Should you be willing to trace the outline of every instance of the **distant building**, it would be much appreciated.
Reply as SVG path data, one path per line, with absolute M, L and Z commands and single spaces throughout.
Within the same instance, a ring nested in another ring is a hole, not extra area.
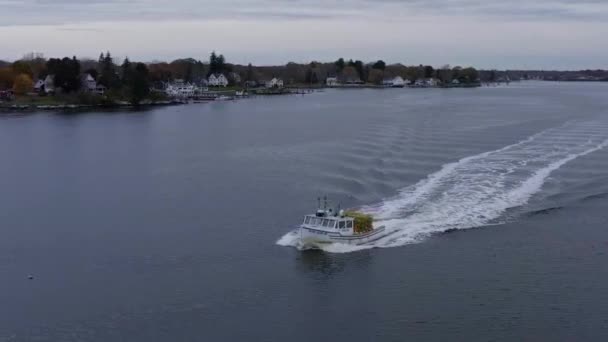
M 0 101 L 9 101 L 14 99 L 14 95 L 12 90 L 0 90 Z
M 95 92 L 97 88 L 97 83 L 95 79 L 89 74 L 87 74 L 83 76 L 81 81 L 82 85 L 81 89 L 84 91 L 89 92 Z
M 173 82 L 167 84 L 165 88 L 165 92 L 168 96 L 172 97 L 185 98 L 193 97 L 199 95 L 203 92 L 208 91 L 208 88 L 205 86 L 199 86 L 193 83 L 185 82 L 182 79 L 178 79 Z
M 38 92 L 44 91 L 44 89 L 45 81 L 41 79 L 38 79 L 34 85 L 34 91 L 40 93 Z
M 97 95 L 99 95 L 103 96 L 105 93 L 107 89 L 104 85 L 100 84 L 97 84 L 94 91 Z
M 55 91 L 54 78 L 56 77 L 53 75 L 49 75 L 45 78 L 44 83 L 44 89 L 45 93 L 49 94 L 50 93 L 54 93 Z
M 194 84 L 184 82 L 182 79 L 178 79 L 173 82 L 166 85 L 165 92 L 169 97 L 193 97 L 197 88 Z
M 339 85 L 340 84 L 337 77 L 328 77 L 326 80 L 326 85 L 329 87 L 334 87 Z
M 343 84 L 350 85 L 362 85 L 366 82 L 362 81 L 359 77 L 351 76 L 346 76 L 348 77 L 343 77 L 342 82 Z
M 266 82 L 265 86 L 267 87 L 265 88 L 282 88 L 284 85 L 284 83 L 282 79 L 278 78 L 274 78 L 271 80 Z
M 209 86 L 220 87 L 224 87 L 228 86 L 228 79 L 222 74 L 211 74 L 208 79 L 208 84 Z
M 426 86 L 430 87 L 434 87 L 438 86 L 439 83 L 437 79 L 433 78 L 428 78 L 424 80 Z
M 393 78 L 388 78 L 383 80 L 383 85 L 386 87 L 393 87 L 400 88 L 404 87 L 406 83 L 404 79 L 402 77 L 398 76 L 397 76 Z
M 254 80 L 250 80 L 245 82 L 245 86 L 248 88 L 254 88 L 258 87 L 258 82 Z

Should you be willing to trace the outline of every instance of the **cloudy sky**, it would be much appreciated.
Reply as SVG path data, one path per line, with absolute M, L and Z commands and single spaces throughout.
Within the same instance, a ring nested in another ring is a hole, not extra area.
M 31 51 L 43 52 L 47 56 L 73 55 L 96 58 L 101 51 L 109 50 L 116 56 L 146 61 L 191 57 L 205 60 L 212 49 L 223 53 L 230 63 L 281 64 L 291 61 L 301 62 L 313 60 L 330 61 L 342 57 L 369 61 L 379 59 L 407 64 L 470 65 L 486 68 L 532 68 L 557 69 L 608 68 L 608 0 L 339 0 L 170 0 L 0 0 L 0 59 L 14 60 Z

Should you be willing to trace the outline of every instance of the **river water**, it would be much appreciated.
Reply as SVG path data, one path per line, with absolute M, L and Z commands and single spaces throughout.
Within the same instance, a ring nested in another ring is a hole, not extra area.
M 608 84 L 528 82 L 504 87 L 469 89 L 330 90 L 305 96 L 261 97 L 237 101 L 159 108 L 147 111 L 74 114 L 44 113 L 0 116 L 0 341 L 447 341 L 563 341 L 608 339 L 608 126 Z M 320 250 L 300 250 L 294 230 L 304 215 L 315 210 L 317 197 L 325 195 L 340 205 L 370 212 L 392 232 L 390 236 L 359 248 L 335 245 Z

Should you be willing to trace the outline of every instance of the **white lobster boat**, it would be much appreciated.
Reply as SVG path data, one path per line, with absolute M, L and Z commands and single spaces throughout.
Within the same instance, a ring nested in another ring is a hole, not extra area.
M 355 218 L 347 216 L 343 210 L 334 211 L 333 209 L 327 207 L 327 200 L 325 200 L 325 204 L 323 208 L 319 207 L 314 215 L 306 215 L 303 222 L 299 228 L 300 240 L 304 245 L 322 243 L 340 243 L 354 245 L 359 245 L 369 243 L 387 235 L 385 226 L 363 230 L 358 228 Z

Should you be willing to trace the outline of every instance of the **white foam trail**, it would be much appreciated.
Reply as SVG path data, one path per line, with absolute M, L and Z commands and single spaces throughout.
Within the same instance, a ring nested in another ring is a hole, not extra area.
M 605 124 L 594 122 L 568 123 L 560 127 L 545 130 L 515 144 L 498 149 L 465 158 L 457 162 L 448 164 L 418 183 L 403 190 L 395 197 L 363 209 L 375 216 L 378 225 L 383 225 L 393 234 L 364 246 L 321 246 L 325 251 L 338 253 L 349 252 L 367 248 L 392 247 L 418 242 L 433 234 L 451 229 L 464 229 L 478 227 L 495 223 L 508 209 L 524 205 L 539 191 L 551 173 L 574 159 L 594 152 L 608 146 L 608 128 Z M 277 243 L 287 246 L 298 246 L 297 234 L 290 233 L 280 239 Z

